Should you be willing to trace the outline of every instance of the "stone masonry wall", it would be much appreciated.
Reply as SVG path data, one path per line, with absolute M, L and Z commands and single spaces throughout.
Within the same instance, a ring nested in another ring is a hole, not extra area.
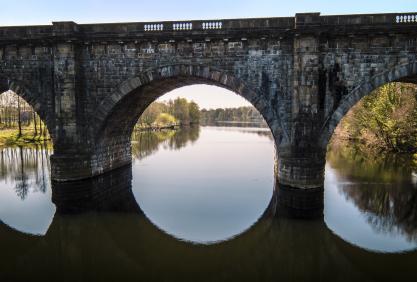
M 0 27 L 0 90 L 12 89 L 29 102 L 46 122 L 53 138 L 55 153 L 52 159 L 52 178 L 63 181 L 89 177 L 131 163 L 130 136 L 134 123 L 149 104 L 160 96 L 178 87 L 200 83 L 210 84 L 226 88 L 244 97 L 256 107 L 264 117 L 275 137 L 278 165 L 278 177 L 281 183 L 298 188 L 320 187 L 323 183 L 326 146 L 335 127 L 348 110 L 364 96 L 379 86 L 392 81 L 417 82 L 417 14 L 391 14 L 322 16 L 315 12 L 284 18 L 173 22 L 78 25 L 72 22 L 56 22 L 49 26 L 15 27 Z

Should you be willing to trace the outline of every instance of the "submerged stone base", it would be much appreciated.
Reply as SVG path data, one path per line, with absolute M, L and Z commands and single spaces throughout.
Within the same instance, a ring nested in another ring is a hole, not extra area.
M 277 215 L 286 217 L 295 218 L 307 219 L 314 218 L 318 218 L 323 216 L 324 203 L 324 187 L 309 188 L 307 189 L 297 188 L 281 184 L 277 184 L 276 190 L 277 196 Z
M 140 211 L 132 192 L 132 170 L 131 166 L 126 166 L 98 176 L 79 181 L 61 182 L 52 181 L 52 201 L 56 206 L 58 214 L 66 214 L 87 212 L 94 211 L 119 212 L 136 212 Z
M 91 156 L 87 155 L 78 155 L 76 154 L 72 155 L 54 154 L 50 157 L 51 167 L 51 179 L 58 182 L 72 181 L 77 180 L 89 178 L 93 176 Z

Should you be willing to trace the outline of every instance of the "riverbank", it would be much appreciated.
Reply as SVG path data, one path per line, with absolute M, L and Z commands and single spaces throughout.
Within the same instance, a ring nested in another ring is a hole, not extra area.
M 12 129 L 5 128 L 0 130 L 0 147 L 23 146 L 39 145 L 43 145 L 47 144 L 47 145 L 52 147 L 52 143 L 50 137 L 48 136 L 39 135 L 35 136 L 35 132 L 34 132 L 33 128 L 22 128 L 22 133 L 20 137 L 17 129 Z
M 142 132 L 149 131 L 153 131 L 172 130 L 177 130 L 186 127 L 197 126 L 201 124 L 198 122 L 189 122 L 191 123 L 187 123 L 163 124 L 156 124 L 149 126 L 150 125 L 139 124 L 135 126 L 134 131 L 140 131 L 138 132 L 144 131 Z
M 355 138 L 340 132 L 336 132 L 328 146 L 328 152 L 332 152 L 332 154 L 328 153 L 327 158 L 331 160 L 331 155 L 336 152 L 342 155 L 347 159 L 354 159 L 358 163 L 367 163 L 371 166 L 375 163 L 392 163 L 395 159 L 397 164 L 401 164 L 402 166 L 411 168 L 415 171 L 417 171 L 417 154 L 410 152 L 395 152 L 386 150 L 378 146 L 369 144 L 369 140 L 365 138 Z
M 139 125 L 134 128 L 134 131 L 152 131 L 169 130 L 175 130 L 181 127 L 182 126 L 178 124 L 174 124 L 174 125 L 153 126 L 149 126 Z

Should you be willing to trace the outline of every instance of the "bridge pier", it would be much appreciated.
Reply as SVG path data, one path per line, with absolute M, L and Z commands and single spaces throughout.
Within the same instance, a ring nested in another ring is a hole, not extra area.
M 276 174 L 277 210 L 278 214 L 289 217 L 296 218 L 316 218 L 323 216 L 324 200 L 324 181 L 325 159 L 325 151 L 321 149 L 317 149 L 315 153 L 303 153 L 303 149 L 299 149 L 297 153 L 292 153 L 284 152 L 278 156 Z
M 114 138 L 111 143 L 96 145 L 92 153 L 59 154 L 59 152 L 51 156 L 51 177 L 54 181 L 61 182 L 79 180 L 94 177 L 113 170 L 125 166 L 130 165 L 132 162 L 130 135 L 129 138 Z

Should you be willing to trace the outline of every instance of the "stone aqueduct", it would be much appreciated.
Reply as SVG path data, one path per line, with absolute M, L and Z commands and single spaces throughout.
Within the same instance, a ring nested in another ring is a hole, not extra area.
M 51 25 L 40 26 L 0 27 L 0 92 L 11 89 L 31 104 L 46 123 L 54 141 L 54 154 L 51 159 L 53 179 L 59 181 L 75 180 L 98 175 L 131 162 L 130 136 L 135 122 L 148 105 L 161 95 L 178 87 L 199 83 L 215 85 L 229 89 L 242 96 L 254 105 L 264 117 L 272 132 L 276 143 L 278 180 L 282 184 L 304 191 L 320 190 L 323 184 L 326 146 L 337 124 L 352 106 L 375 88 L 392 81 L 417 82 L 417 13 L 320 16 L 319 12 L 295 15 L 295 17 L 146 23 L 78 24 L 71 22 L 55 22 Z

